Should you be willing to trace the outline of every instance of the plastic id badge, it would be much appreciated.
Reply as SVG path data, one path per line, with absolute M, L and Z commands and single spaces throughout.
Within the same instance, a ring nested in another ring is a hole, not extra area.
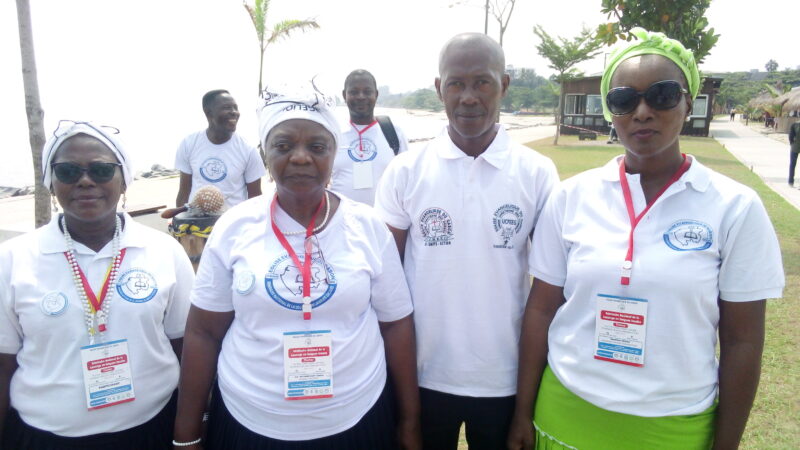
M 301 400 L 327 398 L 333 397 L 332 342 L 330 330 L 308 331 L 288 332 L 284 333 L 284 391 L 286 400 Z
M 596 324 L 594 358 L 615 363 L 639 367 L 644 366 L 648 300 L 644 299 L 598 294 L 596 300 Z
M 87 408 L 93 410 L 133 401 L 135 397 L 132 381 L 132 376 L 129 358 L 127 339 L 86 346 L 81 348 L 81 358 Z
M 373 172 L 373 163 L 372 159 L 367 161 L 353 161 L 353 189 L 369 189 L 374 187 Z

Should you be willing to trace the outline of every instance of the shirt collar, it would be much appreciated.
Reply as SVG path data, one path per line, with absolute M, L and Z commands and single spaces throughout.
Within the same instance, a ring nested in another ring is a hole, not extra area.
M 43 254 L 60 253 L 67 251 L 66 241 L 60 228 L 59 223 L 61 214 L 54 214 L 49 223 L 41 228 L 39 238 L 40 250 Z M 120 241 L 121 248 L 144 247 L 147 242 L 146 236 L 141 233 L 139 227 L 144 226 L 135 222 L 130 215 L 123 212 L 124 224 Z M 76 252 L 83 254 L 91 254 L 96 253 L 79 243 L 75 243 Z M 102 254 L 107 251 L 110 252 L 110 246 L 105 246 L 98 254 Z
M 699 162 L 694 156 L 687 154 L 692 160 L 689 170 L 678 180 L 685 185 L 691 186 L 695 190 L 699 192 L 705 192 L 710 184 L 710 170 Z M 620 155 L 615 157 L 601 168 L 601 176 L 603 180 L 613 182 L 619 183 L 619 161 L 622 156 Z
M 475 159 L 483 159 L 496 168 L 501 169 L 505 164 L 508 158 L 508 154 L 510 150 L 508 134 L 505 129 L 501 124 L 495 137 L 486 150 Z M 442 131 L 437 147 L 437 152 L 439 156 L 445 159 L 456 159 L 470 157 L 453 142 L 449 135 L 447 126 Z

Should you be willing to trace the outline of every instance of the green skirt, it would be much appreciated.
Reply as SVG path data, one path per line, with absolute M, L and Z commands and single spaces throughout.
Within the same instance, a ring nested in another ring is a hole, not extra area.
M 678 449 L 682 450 L 699 449 L 709 449 L 713 442 L 714 424 L 716 404 L 699 414 L 681 416 L 643 417 L 604 410 L 582 399 L 563 386 L 548 366 L 543 374 L 534 413 L 534 426 L 536 430 L 536 450 L 549 450 L 575 449 L 584 450 L 603 450 Z

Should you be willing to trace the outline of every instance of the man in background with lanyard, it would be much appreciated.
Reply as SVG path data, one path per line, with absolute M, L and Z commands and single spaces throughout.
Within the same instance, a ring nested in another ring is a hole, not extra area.
M 374 110 L 378 95 L 378 91 L 375 78 L 369 71 L 359 69 L 352 72 L 347 76 L 342 94 L 349 110 L 349 121 L 341 127 L 342 142 L 335 159 L 331 181 L 331 189 L 352 199 L 372 206 L 375 198 L 375 188 L 384 171 L 395 155 L 408 150 L 407 140 L 401 130 L 394 126 L 388 116 L 374 116 Z

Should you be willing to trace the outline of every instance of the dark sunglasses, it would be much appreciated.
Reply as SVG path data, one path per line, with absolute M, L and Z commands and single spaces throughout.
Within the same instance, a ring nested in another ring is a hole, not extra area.
M 123 164 L 107 162 L 91 162 L 87 169 L 77 164 L 69 162 L 62 162 L 60 163 L 55 163 L 51 165 L 54 174 L 58 181 L 64 184 L 75 184 L 86 172 L 92 181 L 99 184 L 109 182 L 114 176 L 116 172 L 116 168 Z
M 666 110 L 671 109 L 677 106 L 683 97 L 688 91 L 682 87 L 678 81 L 670 80 L 664 80 L 652 84 L 644 92 L 639 92 L 635 89 L 631 87 L 619 87 L 610 90 L 606 97 L 606 103 L 609 110 L 613 115 L 625 115 L 634 111 L 639 104 L 640 98 L 644 98 L 647 105 L 656 110 Z

